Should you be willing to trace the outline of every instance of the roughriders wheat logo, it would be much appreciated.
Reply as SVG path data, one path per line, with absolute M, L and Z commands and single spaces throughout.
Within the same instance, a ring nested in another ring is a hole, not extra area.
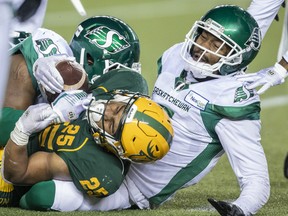
M 85 35 L 86 38 L 89 39 L 90 43 L 94 44 L 98 47 L 102 49 L 104 49 L 109 53 L 114 54 L 123 50 L 131 46 L 130 45 L 126 40 L 125 37 L 121 35 L 116 31 L 108 28 L 104 26 L 102 26 L 92 30 Z
M 253 90 L 249 90 L 242 86 L 242 87 L 237 88 L 234 96 L 234 103 L 237 102 L 241 102 L 241 101 L 249 99 L 249 98 L 254 96 Z
M 37 47 L 40 53 L 45 57 L 53 55 L 58 54 L 60 53 L 58 48 L 56 44 L 52 40 L 48 38 L 43 38 L 45 39 L 36 40 Z

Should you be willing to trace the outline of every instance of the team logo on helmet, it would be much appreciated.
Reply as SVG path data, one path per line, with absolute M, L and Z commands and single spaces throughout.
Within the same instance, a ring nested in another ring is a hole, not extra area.
M 90 43 L 94 44 L 101 49 L 105 49 L 108 53 L 114 54 L 119 52 L 129 47 L 130 47 L 130 45 L 125 38 L 125 37 L 120 34 L 116 31 L 105 26 L 101 26 L 101 27 L 96 28 L 88 32 L 85 36 L 89 41 Z
M 257 27 L 255 28 L 254 28 L 252 33 L 250 37 L 245 44 L 246 46 L 251 48 L 256 51 L 258 51 L 260 49 L 261 43 L 261 32 L 259 28 Z
M 36 45 L 40 53 L 43 54 L 44 57 L 51 56 L 51 55 L 60 54 L 59 50 L 56 44 L 49 38 L 43 38 L 45 39 L 36 40 Z

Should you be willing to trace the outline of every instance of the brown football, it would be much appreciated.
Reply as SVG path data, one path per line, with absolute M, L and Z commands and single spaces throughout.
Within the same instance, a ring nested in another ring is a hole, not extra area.
M 83 67 L 78 63 L 77 62 L 64 60 L 56 64 L 56 67 L 62 77 L 64 81 L 64 91 L 73 90 L 83 90 L 87 92 L 89 86 L 88 83 L 88 78 L 86 73 Z M 52 93 L 46 91 L 47 99 L 50 104 L 59 94 L 59 93 L 52 94 Z

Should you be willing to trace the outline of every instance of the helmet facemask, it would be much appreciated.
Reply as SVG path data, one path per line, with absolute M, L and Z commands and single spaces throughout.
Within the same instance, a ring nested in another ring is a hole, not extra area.
M 223 76 L 229 76 L 233 75 L 237 72 L 245 70 L 250 62 L 256 57 L 261 45 L 261 33 L 258 25 L 254 18 L 246 11 L 238 6 L 228 5 L 221 5 L 210 10 L 202 17 L 200 21 L 195 22 L 192 28 L 186 36 L 185 41 L 180 52 L 182 57 L 187 63 L 185 70 L 190 71 L 195 78 L 199 78 L 214 77 L 219 78 Z M 203 43 L 210 43 L 208 46 Z M 209 47 L 208 49 L 204 47 Z
M 108 100 L 102 100 L 98 102 L 94 99 L 87 110 L 88 121 L 91 127 L 95 141 L 109 151 L 123 159 L 133 162 L 152 162 L 162 158 L 169 150 L 173 135 L 174 134 L 170 119 L 164 109 L 162 108 L 147 96 L 139 93 L 134 93 L 126 91 L 114 91 L 111 98 Z M 123 112 L 118 115 L 122 116 L 118 120 L 116 127 L 114 134 L 110 134 L 105 131 L 104 122 L 104 116 L 107 105 L 107 104 L 114 102 L 120 102 L 124 104 L 122 107 Z M 101 122 L 100 123 L 101 127 L 99 127 L 99 118 Z M 102 104 L 106 104 L 104 109 Z M 95 121 L 93 120 L 98 121 L 98 125 Z
M 106 100 L 98 100 L 92 99 L 88 108 L 87 111 L 88 122 L 91 127 L 91 130 L 95 141 L 103 147 L 109 151 L 115 154 L 121 158 L 127 160 L 131 160 L 125 156 L 125 151 L 121 143 L 121 135 L 128 113 L 130 113 L 133 104 L 139 95 L 144 96 L 144 95 L 137 93 L 126 93 L 126 91 L 116 91 L 111 94 L 110 99 Z M 120 119 L 118 127 L 115 134 L 110 134 L 105 130 L 104 121 L 104 116 L 107 106 L 111 102 L 121 102 L 126 104 L 123 110 L 124 110 Z M 98 127 L 100 123 L 101 127 Z
M 188 67 L 193 74 L 197 78 L 214 77 L 218 78 L 223 75 L 219 75 L 221 67 L 224 65 L 231 65 L 231 66 L 239 64 L 242 62 L 242 48 L 236 43 L 223 33 L 223 27 L 216 22 L 210 19 L 205 22 L 201 21 L 196 21 L 192 28 L 186 36 L 185 41 L 182 47 L 181 51 L 181 55 L 184 60 L 188 63 Z M 212 51 L 196 43 L 196 41 L 199 36 L 203 31 L 205 31 L 211 34 L 219 40 L 221 44 L 216 51 Z M 205 62 L 204 58 L 203 58 L 206 53 L 212 54 L 220 58 L 219 61 L 211 65 Z M 225 46 L 229 47 L 229 52 L 225 55 L 221 54 L 220 50 Z M 201 50 L 198 55 L 197 58 L 193 59 L 193 52 L 196 46 L 198 50 Z

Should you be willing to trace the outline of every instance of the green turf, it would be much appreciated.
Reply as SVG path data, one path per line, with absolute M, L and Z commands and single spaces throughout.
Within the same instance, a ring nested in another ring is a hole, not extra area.
M 186 34 L 195 20 L 200 18 L 207 10 L 218 4 L 237 3 L 246 9 L 250 1 L 246 0 L 237 1 L 219 0 L 149 0 L 142 1 L 138 0 L 111 0 L 107 1 L 87 0 L 81 0 L 88 13 L 88 16 L 109 14 L 119 17 L 131 25 L 138 34 L 141 44 L 141 51 L 142 73 L 149 83 L 150 90 L 156 78 L 156 61 L 163 51 L 175 43 L 183 41 Z M 240 194 L 236 179 L 225 155 L 217 165 L 214 170 L 210 173 L 197 185 L 178 192 L 173 200 L 169 201 L 157 210 L 146 211 L 132 210 L 113 212 L 75 212 L 71 213 L 41 212 L 26 211 L 15 208 L 10 209 L 4 208 L 0 210 L 0 215 L 43 216 L 54 215 L 65 216 L 95 215 L 124 216 L 145 216 L 149 215 L 160 216 L 181 216 L 190 215 L 209 216 L 218 215 L 210 206 L 207 201 L 208 196 L 218 199 L 232 200 Z M 261 209 L 257 215 L 263 215 L 283 216 L 288 214 L 288 198 L 287 194 L 288 180 L 283 177 L 283 166 L 284 158 L 288 150 L 288 132 L 288 117 L 287 106 L 280 106 L 271 108 L 263 108 L 262 114 L 262 144 L 267 156 L 271 183 L 271 194 L 269 202 Z M 69 0 L 50 0 L 48 4 L 47 15 L 43 26 L 54 30 L 59 33 L 69 42 L 78 23 L 84 19 L 74 9 Z M 249 71 L 255 71 L 274 64 L 280 40 L 283 19 L 278 22 L 274 21 L 264 40 L 260 53 L 250 67 Z M 284 84 L 273 88 L 260 98 L 266 99 L 282 95 L 287 95 L 288 86 Z M 280 20 L 283 16 L 283 8 L 280 13 Z

